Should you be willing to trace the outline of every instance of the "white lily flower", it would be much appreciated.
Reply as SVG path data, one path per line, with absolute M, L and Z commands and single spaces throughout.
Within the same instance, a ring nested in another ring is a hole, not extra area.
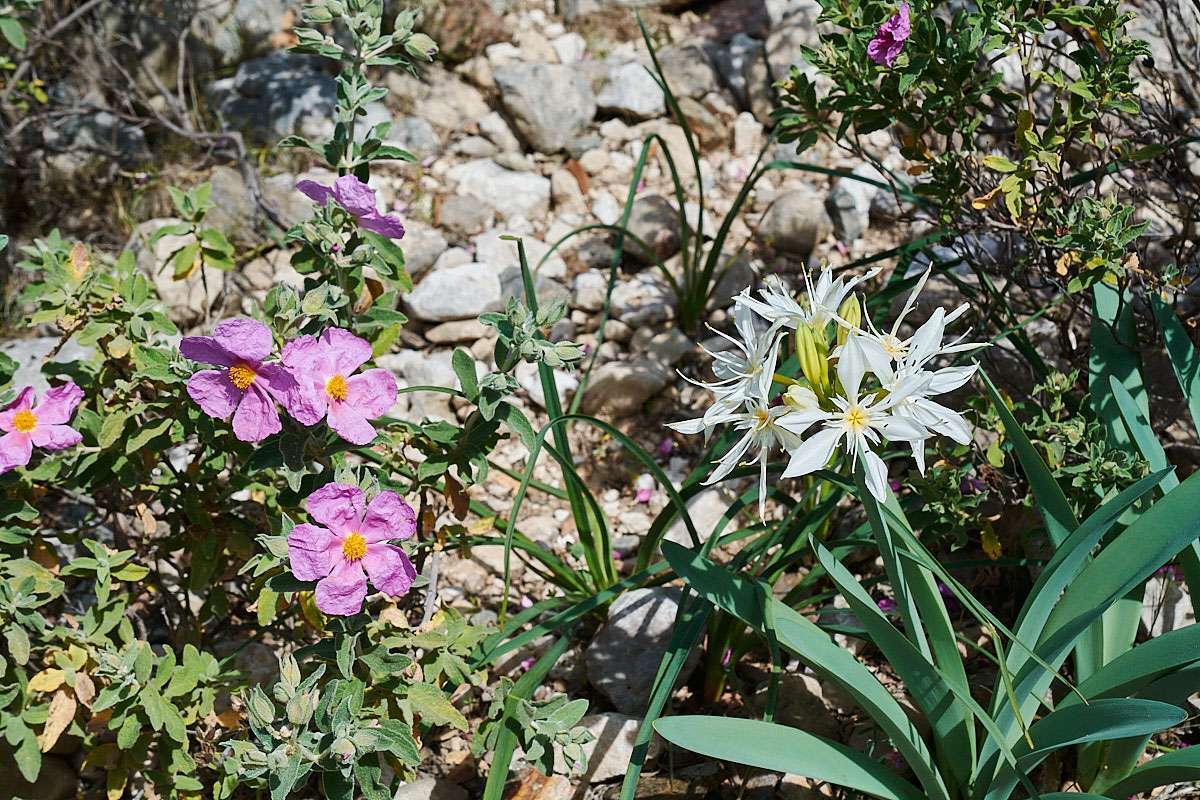
M 715 352 L 704 350 L 713 360 L 712 369 L 717 380 L 713 382 L 696 381 L 685 376 L 685 380 L 713 392 L 717 398 L 701 417 L 667 425 L 672 429 L 687 434 L 704 433 L 706 443 L 712 432 L 725 418 L 756 398 L 766 398 L 769 394 L 778 357 L 778 331 L 773 328 L 760 332 L 755 325 L 753 312 L 743 306 L 737 306 L 734 313 L 735 328 L 739 334 L 736 338 L 717 331 L 713 331 L 733 344 L 732 349 Z
M 831 399 L 837 410 L 833 411 L 814 410 L 806 412 L 794 412 L 789 427 L 824 423 L 819 431 L 809 436 L 797 447 L 789 451 L 791 461 L 780 477 L 796 477 L 808 474 L 825 467 L 841 440 L 855 465 L 862 460 L 868 489 L 881 503 L 887 495 L 887 468 L 882 459 L 873 449 L 883 441 L 923 441 L 930 433 L 915 421 L 895 413 L 893 407 L 901 395 L 890 394 L 877 401 L 875 393 L 862 396 L 860 389 L 867 365 L 858 348 L 844 348 L 836 369 L 845 394 Z
M 737 303 L 746 305 L 772 324 L 796 330 L 802 323 L 822 331 L 830 321 L 840 321 L 838 311 L 846 297 L 859 283 L 874 276 L 879 270 L 875 269 L 861 276 L 849 278 L 833 277 L 833 271 L 828 265 L 822 268 L 815 286 L 807 270 L 804 274 L 806 293 L 800 300 L 795 299 L 789 289 L 777 275 L 766 278 L 765 286 L 760 292 L 762 300 L 755 299 L 747 293 L 738 296 Z
M 936 356 L 968 351 L 986 346 L 986 343 L 963 342 L 964 335 L 948 344 L 943 344 L 946 327 L 964 314 L 969 308 L 969 304 L 962 304 L 949 313 L 943 308 L 935 309 L 928 320 L 924 323 L 908 338 L 903 338 L 898 334 L 905 318 L 912 310 L 931 273 L 928 269 L 919 280 L 890 329 L 882 334 L 867 318 L 867 330 L 856 332 L 856 337 L 861 338 L 865 356 L 872 372 L 879 374 L 887 370 L 893 362 L 905 361 L 919 367 Z

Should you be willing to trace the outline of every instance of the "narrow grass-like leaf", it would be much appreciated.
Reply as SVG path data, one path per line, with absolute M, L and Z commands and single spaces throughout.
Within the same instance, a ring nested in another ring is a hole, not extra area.
M 948 800 L 949 794 L 944 782 L 933 766 L 933 757 L 914 725 L 897 702 L 870 671 L 847 651 L 835 644 L 827 634 L 796 611 L 770 598 L 763 584 L 733 574 L 696 554 L 671 542 L 663 542 L 662 553 L 678 575 L 700 596 L 761 632 L 766 630 L 766 605 L 771 602 L 776 635 L 780 644 L 796 654 L 825 680 L 837 683 L 884 730 L 920 781 L 928 797 L 938 800 Z
M 1106 790 L 1107 794 L 1113 798 L 1127 798 L 1142 794 L 1160 786 L 1176 784 L 1200 783 L 1200 746 L 1192 746 L 1155 758 L 1133 771 L 1128 777 Z
M 798 775 L 844 787 L 886 800 L 923 800 L 923 793 L 880 762 L 843 745 L 804 731 L 782 725 L 754 720 L 708 716 L 676 716 L 662 719 L 654 724 L 658 733 L 675 745 L 709 757 L 768 770 Z

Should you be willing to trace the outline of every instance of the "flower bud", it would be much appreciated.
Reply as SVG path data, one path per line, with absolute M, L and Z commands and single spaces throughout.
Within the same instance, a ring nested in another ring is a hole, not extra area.
M 420 58 L 427 61 L 432 61 L 438 50 L 437 45 L 432 38 L 422 33 L 414 33 L 405 40 L 405 48 L 409 54 L 416 58 Z
M 861 304 L 856 296 L 852 292 L 842 303 L 838 310 L 838 316 L 850 326 L 838 325 L 836 337 L 839 346 L 844 344 L 852 329 L 857 329 L 861 327 L 863 317 Z
M 348 764 L 353 761 L 356 753 L 356 748 L 351 740 L 343 737 L 335 740 L 330 747 L 330 753 L 337 762 L 341 764 Z
M 783 398 L 784 404 L 794 411 L 810 411 L 819 409 L 819 402 L 817 396 L 810 388 L 797 384 L 793 384 L 788 389 Z
M 823 344 L 818 342 L 811 327 L 803 324 L 798 327 L 796 334 L 796 350 L 802 373 L 817 393 L 824 393 L 829 384 L 828 377 L 828 362 Z
M 293 697 L 287 702 L 286 709 L 287 719 L 293 724 L 299 726 L 307 725 L 314 711 L 314 705 L 312 693 L 308 692 L 301 692 Z

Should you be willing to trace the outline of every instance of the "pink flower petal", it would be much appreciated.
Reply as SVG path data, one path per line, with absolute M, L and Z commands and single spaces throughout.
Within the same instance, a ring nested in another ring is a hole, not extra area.
M 375 368 L 349 378 L 347 382 L 347 397 L 345 403 L 352 406 L 368 418 L 376 418 L 385 414 L 395 405 L 398 395 L 398 386 L 395 376 L 387 369 Z
M 330 188 L 310 179 L 306 179 L 299 181 L 296 185 L 297 189 L 316 203 L 320 205 L 325 205 L 329 197 L 333 194 Z
M 394 215 L 383 215 L 376 212 L 358 218 L 360 227 L 392 239 L 400 239 L 404 237 L 406 232 L 403 224 L 400 218 Z
M 386 544 L 370 544 L 362 561 L 371 582 L 377 590 L 394 597 L 406 594 L 416 578 L 415 568 L 405 553 L 398 547 Z
M 367 593 L 367 582 L 360 563 L 342 560 L 333 569 L 329 575 L 318 582 L 315 593 L 316 606 L 325 614 L 337 616 L 349 616 L 359 612 Z
M 227 419 L 236 409 L 244 394 L 232 384 L 225 371 L 211 370 L 203 370 L 195 373 L 188 379 L 187 390 L 189 395 L 206 415 L 219 419 Z
M 34 413 L 37 418 L 39 426 L 64 424 L 70 420 L 75 409 L 84 396 L 83 390 L 72 381 L 50 389 L 43 396 L 41 401 L 34 409 Z
M 336 535 L 343 536 L 359 529 L 363 518 L 365 502 L 364 495 L 358 487 L 339 483 L 328 483 L 315 491 L 306 499 L 306 506 L 309 516 L 326 526 Z
M 356 217 L 362 217 L 366 215 L 373 215 L 377 213 L 376 206 L 375 192 L 366 184 L 353 175 L 344 175 L 335 180 L 333 187 L 333 195 L 340 205 Z
M 329 404 L 327 412 L 327 421 L 331 429 L 348 442 L 358 445 L 367 445 L 375 438 L 376 433 L 375 429 L 359 410 L 347 402 Z
M 234 356 L 252 362 L 262 361 L 271 353 L 274 343 L 270 330 L 260 322 L 249 318 L 239 317 L 223 321 L 214 328 L 213 337 L 216 342 Z
M 38 447 L 50 450 L 61 450 L 79 444 L 82 440 L 81 433 L 66 425 L 56 424 L 44 425 L 39 421 L 37 427 L 29 434 L 33 444 Z
M 314 336 L 305 334 L 288 341 L 284 346 L 281 352 L 281 363 L 290 368 L 297 369 L 306 365 L 320 350 L 318 339 Z
M 324 331 L 321 336 L 321 342 L 327 349 L 334 373 L 348 377 L 372 357 L 372 349 L 370 343 L 346 330 L 338 328 L 331 328 Z
M 0 437 L 0 473 L 6 472 L 16 467 L 27 465 L 32 455 L 32 438 L 28 433 L 10 432 Z
M 295 401 L 299 386 L 297 379 L 292 372 L 281 366 L 270 364 L 263 364 L 258 366 L 256 370 L 257 374 L 256 382 L 272 397 L 285 406 Z
M 8 405 L 4 411 L 0 412 L 0 430 L 11 432 L 14 428 L 13 419 L 19 411 L 30 410 L 35 399 L 35 393 L 33 387 L 27 386 L 19 392 L 13 402 Z
M 391 491 L 383 491 L 374 497 L 369 504 L 362 521 L 360 532 L 369 544 L 395 539 L 404 539 L 412 536 L 416 529 L 416 521 L 415 510 L 396 493 Z
M 238 359 L 235 355 L 227 350 L 211 336 L 191 336 L 182 338 L 179 348 L 182 355 L 194 361 L 227 367 L 233 365 Z
M 304 523 L 294 527 L 288 536 L 288 557 L 291 570 L 298 580 L 318 580 L 329 575 L 335 565 L 341 543 L 341 539 L 326 529 L 312 524 Z
M 250 442 L 258 442 L 280 431 L 282 427 L 280 417 L 273 401 L 263 388 L 254 383 L 245 392 L 233 416 L 232 425 L 235 436 L 241 441 Z

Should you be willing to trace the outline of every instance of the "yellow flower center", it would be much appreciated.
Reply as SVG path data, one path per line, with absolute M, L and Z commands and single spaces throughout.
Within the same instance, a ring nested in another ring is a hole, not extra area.
M 853 405 L 845 412 L 844 419 L 845 425 L 851 430 L 855 432 L 860 431 L 868 425 L 869 421 L 869 414 L 867 410 L 857 405 Z
M 754 429 L 757 431 L 761 431 L 768 427 L 771 423 L 771 416 L 769 410 L 760 408 L 753 412 L 754 421 Z
M 256 377 L 256 373 L 253 368 L 244 363 L 240 362 L 229 368 L 228 372 L 230 380 L 237 389 L 244 391 L 253 383 Z
M 28 433 L 34 430 L 37 425 L 37 419 L 35 414 L 29 410 L 21 410 L 16 413 L 13 418 L 13 425 L 16 431 L 22 433 Z
M 345 377 L 340 374 L 334 374 L 326 383 L 325 390 L 329 398 L 338 401 L 344 401 L 347 396 L 347 383 Z
M 344 540 L 342 546 L 342 552 L 345 558 L 350 561 L 354 561 L 362 558 L 366 552 L 366 543 L 364 538 L 359 532 L 351 532 Z
M 883 338 L 881 343 L 886 353 L 895 360 L 901 359 L 907 352 L 907 345 L 897 337 L 892 335 L 888 335 Z

